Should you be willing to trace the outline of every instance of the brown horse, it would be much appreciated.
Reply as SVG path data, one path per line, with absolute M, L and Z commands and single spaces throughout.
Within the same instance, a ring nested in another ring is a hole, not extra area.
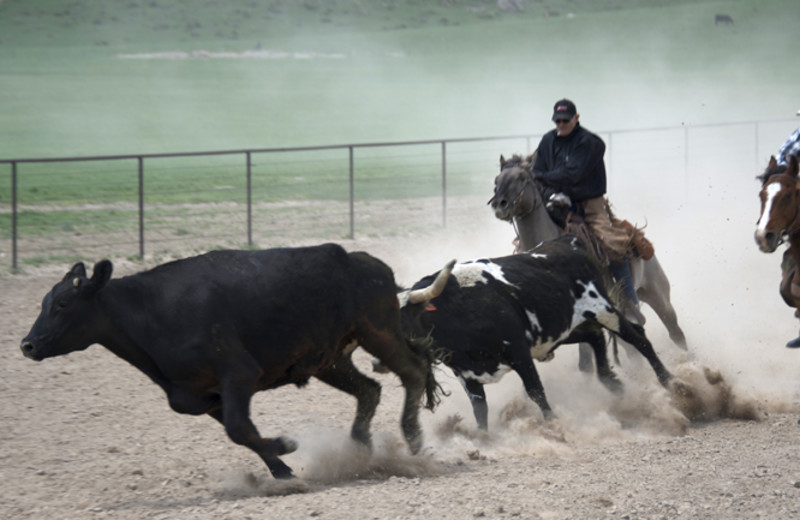
M 768 253 L 773 253 L 782 242 L 788 241 L 789 247 L 784 254 L 782 265 L 783 276 L 780 286 L 780 293 L 787 305 L 796 308 L 795 316 L 800 318 L 800 273 L 796 267 L 800 262 L 800 189 L 798 175 L 798 158 L 793 155 L 787 155 L 787 165 L 778 165 L 774 155 L 770 160 L 765 172 L 757 178 L 763 183 L 760 191 L 761 211 L 756 227 L 755 240 L 761 251 Z M 790 348 L 800 348 L 800 337 L 788 342 L 786 346 Z
M 501 156 L 500 160 L 501 172 L 495 179 L 495 191 L 490 203 L 498 219 L 511 221 L 517 231 L 520 251 L 525 251 L 534 247 L 544 241 L 554 239 L 567 231 L 563 228 L 558 226 L 549 215 L 542 196 L 531 171 L 534 155 L 524 158 L 516 155 L 507 161 Z M 687 350 L 686 338 L 678 322 L 676 313 L 670 299 L 670 283 L 657 258 L 654 256 L 645 262 L 640 256 L 631 261 L 631 268 L 635 290 L 638 298 L 649 305 L 655 312 L 667 329 L 671 339 L 680 349 Z M 579 364 L 582 370 L 588 370 L 591 366 L 591 351 L 585 346 L 581 344 Z

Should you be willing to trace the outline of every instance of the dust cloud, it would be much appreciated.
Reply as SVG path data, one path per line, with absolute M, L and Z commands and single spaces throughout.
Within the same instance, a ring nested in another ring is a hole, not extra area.
M 658 317 L 645 305 L 646 333 L 675 379 L 666 389 L 659 385 L 650 366 L 639 354 L 622 351 L 615 370 L 626 388 L 621 397 L 608 392 L 595 377 L 577 371 L 577 345 L 562 345 L 552 362 L 536 364 L 557 418 L 546 422 L 537 406 L 527 398 L 519 378 L 512 372 L 499 383 L 486 386 L 489 409 L 489 432 L 478 431 L 467 396 L 448 368 L 442 367 L 436 376 L 449 393 L 435 413 L 423 415 L 427 449 L 440 462 L 550 454 L 569 458 L 575 447 L 686 435 L 692 425 L 726 420 L 758 421 L 772 413 L 797 412 L 800 399 L 800 353 L 784 348 L 785 342 L 796 336 L 798 323 L 778 295 L 780 254 L 764 255 L 754 246 L 752 237 L 757 211 L 757 185 L 751 174 L 756 167 L 740 168 L 744 160 L 737 158 L 739 171 L 725 164 L 703 164 L 691 173 L 686 188 L 667 200 L 657 198 L 662 180 L 672 177 L 683 183 L 684 171 L 649 169 L 646 185 L 635 194 L 623 188 L 628 180 L 641 184 L 639 166 L 615 159 L 617 195 L 609 193 L 621 217 L 648 223 L 647 231 L 672 286 L 672 301 L 689 344 L 689 352 L 680 351 L 670 340 Z M 394 269 L 399 283 L 406 286 L 442 267 L 449 259 L 466 260 L 511 254 L 512 226 L 496 220 L 488 208 L 476 205 L 467 222 L 455 222 L 439 233 L 385 243 L 358 242 L 357 246 L 385 259 Z M 371 460 L 344 449 L 316 446 L 319 463 L 306 466 L 307 478 L 328 481 L 380 474 L 376 467 L 390 468 L 387 474 L 424 475 L 435 471 L 435 465 L 415 465 L 401 443 L 378 446 Z

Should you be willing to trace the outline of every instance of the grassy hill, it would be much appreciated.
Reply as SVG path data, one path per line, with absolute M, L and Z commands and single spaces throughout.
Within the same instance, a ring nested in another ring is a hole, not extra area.
M 794 42 L 800 17 L 793 0 L 749 0 L 710 2 L 609 0 L 527 0 L 521 13 L 500 12 L 495 1 L 285 0 L 72 0 L 3 0 L 0 11 L 0 158 L 78 155 L 306 145 L 541 132 L 549 128 L 549 113 L 555 100 L 565 95 L 575 100 L 586 125 L 597 130 L 788 117 L 800 107 L 800 79 Z M 729 13 L 735 25 L 714 25 L 715 13 Z

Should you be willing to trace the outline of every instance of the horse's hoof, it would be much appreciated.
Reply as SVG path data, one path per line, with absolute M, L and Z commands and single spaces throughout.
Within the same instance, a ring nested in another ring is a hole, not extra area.
M 789 348 L 800 348 L 800 337 L 798 337 L 786 343 L 786 347 Z

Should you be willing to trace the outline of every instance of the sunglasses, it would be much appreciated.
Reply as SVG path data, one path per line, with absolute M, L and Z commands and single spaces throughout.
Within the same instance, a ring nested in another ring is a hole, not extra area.
M 567 123 L 572 120 L 571 119 L 571 118 L 567 119 L 556 119 L 555 122 L 557 124 L 563 123 Z

